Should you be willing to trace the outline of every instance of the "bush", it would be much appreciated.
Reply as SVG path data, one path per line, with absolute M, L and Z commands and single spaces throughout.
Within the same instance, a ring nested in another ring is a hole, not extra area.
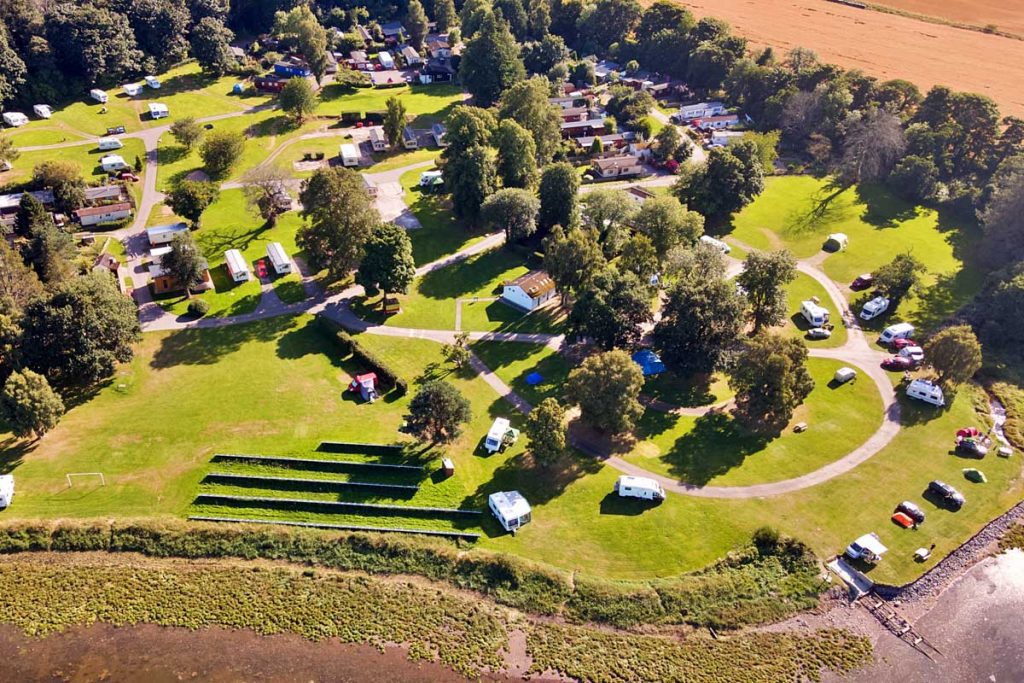
M 339 325 L 323 316 L 318 314 L 317 318 L 323 328 L 331 333 L 346 355 L 350 354 L 359 362 L 365 365 L 376 374 L 383 393 L 394 390 L 398 396 L 404 396 L 408 390 L 408 385 L 407 381 L 398 376 L 386 363 L 372 352 L 364 347 L 353 337 Z
M 779 544 L 780 538 L 779 532 L 774 528 L 769 526 L 762 526 L 755 531 L 753 535 L 753 542 L 755 546 L 761 554 L 773 554 L 777 549 Z
M 187 309 L 189 314 L 197 317 L 201 317 L 205 315 L 209 312 L 210 308 L 209 302 L 203 299 L 193 299 L 188 305 Z

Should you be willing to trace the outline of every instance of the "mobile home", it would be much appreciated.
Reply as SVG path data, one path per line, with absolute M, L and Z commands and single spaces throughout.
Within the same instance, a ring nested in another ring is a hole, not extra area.
M 355 145 L 350 143 L 345 143 L 340 146 L 340 154 L 343 166 L 348 167 L 359 166 L 360 155 Z
M 374 126 L 369 129 L 369 138 L 372 148 L 376 152 L 381 152 L 386 151 L 389 145 L 382 128 Z
M 122 148 L 124 146 L 120 139 L 113 137 L 103 137 L 98 139 L 98 149 L 105 151 L 113 150 Z
M 188 232 L 188 226 L 183 222 L 178 223 L 154 226 L 146 230 L 148 239 L 151 246 L 158 246 L 170 244 L 175 236 L 179 234 Z
M 99 103 L 106 104 L 108 101 L 108 94 L 103 89 L 94 88 L 89 91 L 90 98 L 94 100 Z
M 280 275 L 286 274 L 292 272 L 292 264 L 281 244 L 278 242 L 271 242 L 267 244 L 266 252 L 275 272 Z
M 126 202 L 114 204 L 92 207 L 84 207 L 75 211 L 75 215 L 83 227 L 88 227 L 106 223 L 111 223 L 125 220 L 132 216 L 132 205 Z
M 377 56 L 379 62 L 383 68 L 388 70 L 393 69 L 395 65 L 394 60 L 391 54 L 387 51 L 380 51 Z
M 725 112 L 725 105 L 721 102 L 713 101 L 715 102 L 704 102 L 680 106 L 679 113 L 680 120 L 689 120 L 719 115 Z
M 19 127 L 28 123 L 29 121 L 28 117 L 24 114 L 20 112 L 4 112 L 2 117 L 5 124 L 11 127 Z
M 527 500 L 517 491 L 491 493 L 488 498 L 488 505 L 492 513 L 506 531 L 514 532 L 522 526 L 530 522 L 532 517 L 532 510 Z
M 230 249 L 225 252 L 225 265 L 231 278 L 235 282 L 244 282 L 251 279 L 251 273 L 245 260 L 240 251 L 236 249 Z
M 101 157 L 100 162 L 103 171 L 108 173 L 128 169 L 128 165 L 120 155 L 111 154 Z

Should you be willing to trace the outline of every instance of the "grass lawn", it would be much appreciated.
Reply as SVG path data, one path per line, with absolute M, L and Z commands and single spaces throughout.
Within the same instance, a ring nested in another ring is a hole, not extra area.
M 734 393 L 730 388 L 725 375 L 715 375 L 710 378 L 699 376 L 688 378 L 680 378 L 669 370 L 646 378 L 642 392 L 646 396 L 660 400 L 675 406 L 690 408 L 717 404 L 733 397 Z
M 791 425 L 804 420 L 810 428 L 799 435 L 790 427 L 774 438 L 751 434 L 735 423 L 729 415 L 718 413 L 697 417 L 668 415 L 652 410 L 646 411 L 639 428 L 640 442 L 627 457 L 630 461 L 656 472 L 698 485 L 738 486 L 787 479 L 815 470 L 841 457 L 867 439 L 881 423 L 881 403 L 874 383 L 864 379 L 835 387 L 828 385 L 835 371 L 843 363 L 824 359 L 809 359 L 808 368 L 815 380 L 816 387 L 804 404 L 796 410 Z
M 3 136 L 12 140 L 17 147 L 21 148 L 25 147 L 47 145 L 84 140 L 89 138 L 76 131 L 71 130 L 59 123 L 53 124 L 46 120 L 39 120 L 37 126 L 31 126 L 37 121 L 32 121 L 21 128 L 4 130 Z
M 978 290 L 985 274 L 972 265 L 972 246 L 979 234 L 977 226 L 950 217 L 933 210 L 910 205 L 877 186 L 862 186 L 838 192 L 830 188 L 827 180 L 802 175 L 767 178 L 765 193 L 733 218 L 733 236 L 759 249 L 789 248 L 799 259 L 817 254 L 829 233 L 842 232 L 849 236 L 849 246 L 846 250 L 826 257 L 823 268 L 827 275 L 841 284 L 848 284 L 859 274 L 872 271 L 907 249 L 927 266 L 925 294 L 902 304 L 898 317 L 928 328 L 954 311 Z M 850 301 L 858 301 L 862 296 L 851 292 Z
M 298 303 L 306 299 L 306 294 L 302 285 L 301 276 L 297 273 L 291 273 L 286 275 L 276 277 L 273 283 L 274 291 L 281 300 L 285 303 Z
M 453 106 L 462 102 L 464 98 L 463 92 L 458 86 L 446 84 L 416 85 L 380 89 L 370 88 L 356 88 L 347 85 L 329 84 L 321 90 L 317 115 L 338 116 L 343 112 L 360 112 L 363 116 L 368 112 L 385 110 L 387 99 L 394 96 L 400 99 L 405 106 L 409 116 L 413 117 L 412 125 L 419 128 L 429 127 L 432 123 L 443 120 Z
M 458 224 L 452 215 L 447 195 L 422 194 L 418 186 L 420 174 L 431 168 L 413 169 L 401 175 L 400 183 L 405 193 L 405 202 L 421 223 L 422 228 L 409 231 L 409 235 L 412 242 L 414 258 L 417 265 L 425 264 L 469 246 L 483 237 L 480 231 L 471 231 Z
M 787 336 L 803 340 L 809 348 L 823 348 L 840 347 L 847 342 L 847 331 L 834 304 L 823 286 L 811 277 L 798 271 L 796 278 L 786 288 L 788 318 L 780 328 L 781 333 Z M 830 311 L 831 321 L 834 326 L 831 337 L 823 340 L 815 340 L 808 338 L 806 333 L 811 327 L 800 313 L 801 301 L 817 297 L 821 304 Z
M 444 151 L 439 148 L 424 148 L 410 151 L 399 151 L 395 153 L 377 153 L 373 154 L 374 164 L 361 170 L 367 173 L 378 173 L 401 168 L 411 165 L 434 160 Z
M 478 341 L 471 344 L 472 351 L 501 379 L 533 406 L 550 397 L 563 401 L 563 388 L 571 367 L 566 359 L 548 346 L 510 342 Z M 542 382 L 534 386 L 529 385 L 526 380 L 528 375 L 535 372 L 544 377 Z
M 116 154 L 122 157 L 128 165 L 133 165 L 136 157 L 144 158 L 144 146 L 141 140 L 131 139 L 123 139 L 123 148 L 109 152 L 101 151 L 93 144 L 85 144 L 66 148 L 29 152 L 23 152 L 14 163 L 10 171 L 0 173 L 0 187 L 7 187 L 26 182 L 31 179 L 34 167 L 42 162 L 52 160 L 71 161 L 79 166 L 87 183 L 94 184 L 109 177 L 99 164 L 99 159 L 106 154 Z

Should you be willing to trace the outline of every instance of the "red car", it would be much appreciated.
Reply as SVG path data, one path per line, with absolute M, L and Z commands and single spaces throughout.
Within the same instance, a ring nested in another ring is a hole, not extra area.
M 267 270 L 266 266 L 265 261 L 261 259 L 256 264 L 256 269 L 258 277 L 263 278 L 267 277 Z
M 903 371 L 913 369 L 914 365 L 913 361 L 909 358 L 898 356 L 892 356 L 882 361 L 881 366 L 884 370 L 899 371 Z
M 139 180 L 138 176 L 134 173 L 130 171 L 121 171 L 116 177 L 118 179 L 123 181 L 136 182 Z
M 851 289 L 855 291 L 859 291 L 867 289 L 873 285 L 873 274 L 867 273 L 859 276 L 852 282 Z
M 891 344 L 891 348 L 897 351 L 906 347 L 915 346 L 919 346 L 915 341 L 908 339 L 895 339 Z
M 910 528 L 916 525 L 915 521 L 910 516 L 903 512 L 896 512 L 891 516 L 892 521 L 903 528 Z

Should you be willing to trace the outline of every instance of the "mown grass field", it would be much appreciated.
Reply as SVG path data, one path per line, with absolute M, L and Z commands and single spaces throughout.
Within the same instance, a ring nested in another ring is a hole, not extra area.
M 123 139 L 123 148 L 108 152 L 99 150 L 95 144 L 84 144 L 66 148 L 21 153 L 18 159 L 14 161 L 12 169 L 6 172 L 0 172 L 0 187 L 14 186 L 31 180 L 34 167 L 42 162 L 52 160 L 69 161 L 78 165 L 86 182 L 93 183 L 105 179 L 108 174 L 103 171 L 99 163 L 100 158 L 108 154 L 116 154 L 122 157 L 129 166 L 133 165 L 136 158 L 144 158 L 144 145 L 139 139 Z
M 433 123 L 444 119 L 451 108 L 464 100 L 465 95 L 458 86 L 446 84 L 416 85 L 379 89 L 366 87 L 360 88 L 338 84 L 329 84 L 322 89 L 317 114 L 321 116 L 339 117 L 343 112 L 359 112 L 362 116 L 369 112 L 378 112 L 386 109 L 386 101 L 391 97 L 397 97 L 403 102 L 415 128 L 428 128 Z
M 483 231 L 460 225 L 452 216 L 449 202 L 444 197 L 421 192 L 418 186 L 420 176 L 424 171 L 433 170 L 433 166 L 406 172 L 400 178 L 400 183 L 405 193 L 404 200 L 421 224 L 422 228 L 409 231 L 409 235 L 412 242 L 414 258 L 417 265 L 429 263 L 447 254 L 456 252 L 469 246 L 483 237 Z

